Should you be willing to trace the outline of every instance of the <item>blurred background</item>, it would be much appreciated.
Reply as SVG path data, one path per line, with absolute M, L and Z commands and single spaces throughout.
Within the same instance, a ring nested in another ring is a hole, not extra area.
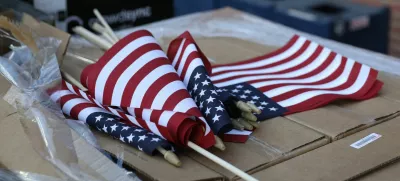
M 258 16 L 267 20 L 282 24 L 305 32 L 366 49 L 400 58 L 400 0 L 145 0 L 111 0 L 0 0 L 2 14 L 12 11 L 23 12 L 30 14 L 36 18 L 53 25 L 63 30 L 72 33 L 71 28 L 77 25 L 88 27 L 96 19 L 91 9 L 98 8 L 113 29 L 117 30 L 149 23 L 178 16 L 182 16 L 193 13 L 212 10 L 229 6 L 236 9 Z

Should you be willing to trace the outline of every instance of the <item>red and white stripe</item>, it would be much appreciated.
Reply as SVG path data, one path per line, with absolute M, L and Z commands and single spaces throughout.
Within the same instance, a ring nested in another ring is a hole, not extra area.
M 347 58 L 303 37 L 294 36 L 285 46 L 272 53 L 245 61 L 226 65 L 218 65 L 212 68 L 213 74 L 211 78 L 215 85 L 221 87 L 243 82 L 247 82 L 262 91 L 267 96 L 271 98 L 282 106 L 288 108 L 290 113 L 308 110 L 324 105 L 336 99 L 346 98 L 347 99 L 359 99 L 369 92 L 376 81 L 377 71 L 367 66 Z
M 164 119 L 160 122 L 167 124 L 177 117 L 192 117 L 194 121 L 199 121 L 205 127 L 203 143 L 198 143 L 205 148 L 213 145 L 215 141 L 211 130 L 202 116 L 195 103 L 187 92 L 186 87 L 182 82 L 159 45 L 151 34 L 151 33 L 145 30 L 140 30 L 129 35 L 119 41 L 101 57 L 97 63 L 90 65 L 83 70 L 81 77 L 81 81 L 84 86 L 88 88 L 88 93 L 102 105 L 107 106 L 116 106 L 122 108 L 138 118 L 145 119 L 151 119 L 151 122 L 159 122 L 154 119 Z
M 186 86 L 188 85 L 190 78 L 193 73 L 194 69 L 200 66 L 204 66 L 207 72 L 211 75 L 211 65 L 207 57 L 203 54 L 199 48 L 195 43 L 195 41 L 188 31 L 186 31 L 181 35 L 170 43 L 168 50 L 168 56 L 170 59 L 172 65 L 180 77 L 183 82 Z M 244 142 L 248 139 L 248 135 L 250 135 L 253 131 L 247 131 L 233 130 L 226 133 L 223 137 L 224 141 L 235 142 Z
M 194 69 L 200 66 L 204 66 L 210 75 L 211 73 L 211 65 L 208 60 L 208 59 L 200 50 L 195 43 L 194 39 L 192 37 L 189 32 L 185 32 L 174 40 L 170 44 L 168 51 L 168 56 L 171 60 L 171 63 L 185 85 L 188 85 L 190 77 L 193 73 Z M 178 47 L 174 47 L 178 45 Z

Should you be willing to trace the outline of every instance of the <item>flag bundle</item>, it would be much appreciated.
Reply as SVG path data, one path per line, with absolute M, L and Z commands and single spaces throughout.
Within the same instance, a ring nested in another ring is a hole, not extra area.
M 201 113 L 198 109 L 196 104 L 187 92 L 186 87 L 182 82 L 159 45 L 151 34 L 151 33 L 145 30 L 139 30 L 125 37 L 119 41 L 110 49 L 94 64 L 87 66 L 83 71 L 81 77 L 81 83 L 88 88 L 88 93 L 101 104 L 105 106 L 118 107 L 137 119 L 131 123 L 149 130 L 158 135 L 163 137 L 177 145 L 187 145 L 189 138 L 202 147 L 207 148 L 215 144 L 214 135 Z
M 272 53 L 245 61 L 229 64 L 213 66 L 211 80 L 219 87 L 229 86 L 245 82 L 256 88 L 281 106 L 289 110 L 284 114 L 289 114 L 314 109 L 325 105 L 335 100 L 342 99 L 364 100 L 376 96 L 382 86 L 382 82 L 377 79 L 377 71 L 367 66 L 334 52 L 331 50 L 307 39 L 296 35 L 283 47 Z

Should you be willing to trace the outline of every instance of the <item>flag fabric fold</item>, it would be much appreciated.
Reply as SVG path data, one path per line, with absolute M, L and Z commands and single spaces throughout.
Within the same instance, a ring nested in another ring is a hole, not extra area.
M 284 114 L 289 114 L 314 109 L 325 105 L 335 100 L 342 99 L 348 99 L 361 100 L 370 98 L 376 95 L 379 91 L 382 83 L 377 80 L 377 71 L 366 65 L 361 64 L 352 59 L 343 56 L 329 49 L 296 34 L 285 46 L 271 53 L 245 61 L 229 64 L 217 65 L 212 68 L 212 74 L 211 79 L 217 87 L 223 87 L 245 82 L 256 88 L 281 106 L 289 110 Z
M 81 83 L 88 88 L 88 94 L 102 105 L 114 108 L 116 107 L 125 112 L 137 121 L 130 121 L 136 125 L 164 137 L 168 140 L 179 145 L 186 145 L 189 139 L 205 149 L 215 144 L 214 134 L 181 80 L 165 54 L 154 38 L 151 33 L 145 30 L 140 30 L 130 34 L 119 41 L 115 44 L 94 64 L 87 66 L 83 71 L 81 77 Z
M 53 101 L 59 103 L 64 114 L 76 120 L 80 120 L 88 124 L 89 126 L 133 147 L 150 155 L 153 155 L 156 151 L 158 147 L 162 147 L 168 150 L 174 150 L 170 143 L 161 137 L 142 128 L 128 124 L 129 122 L 115 115 L 103 108 L 68 89 L 65 85 L 67 85 L 64 81 L 62 88 L 51 92 L 50 96 Z M 70 84 L 69 87 L 73 87 Z M 79 88 L 75 88 L 76 91 Z
M 230 117 L 224 106 L 223 102 L 218 97 L 217 89 L 210 80 L 209 75 L 211 72 L 211 66 L 206 56 L 201 51 L 188 31 L 184 33 L 172 41 L 171 42 L 168 49 L 167 55 L 172 65 L 194 100 L 214 133 L 220 135 L 231 131 L 233 127 Z

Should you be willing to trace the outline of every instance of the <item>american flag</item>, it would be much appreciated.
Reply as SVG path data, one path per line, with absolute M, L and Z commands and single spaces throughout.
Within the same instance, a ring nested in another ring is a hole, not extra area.
M 101 57 L 97 63 L 87 66 L 83 71 L 81 77 L 81 83 L 88 88 L 88 93 L 102 105 L 120 108 L 141 121 L 133 122 L 138 126 L 148 129 L 157 134 L 161 135 L 170 141 L 182 145 L 186 145 L 189 138 L 201 147 L 206 148 L 210 147 L 215 144 L 214 134 L 203 117 L 195 102 L 190 96 L 184 85 L 166 56 L 150 32 L 144 30 L 140 30 L 130 34 L 119 41 Z M 198 125 L 204 126 L 204 130 L 200 129 Z M 191 120 L 192 124 L 188 124 Z
M 119 117 L 78 95 L 68 90 L 66 86 L 62 86 L 60 90 L 53 91 L 50 96 L 53 101 L 60 103 L 63 113 L 68 116 L 74 119 L 83 121 L 89 125 L 89 126 L 115 138 L 148 154 L 153 155 L 156 151 L 156 147 L 162 147 L 169 150 L 174 150 L 169 142 L 157 135 L 142 128 L 123 123 L 129 121 L 123 120 Z
M 189 32 L 185 32 L 170 43 L 167 55 L 170 60 L 172 65 L 175 69 L 192 97 L 201 111 L 214 133 L 220 135 L 228 132 L 232 130 L 233 126 L 228 113 L 226 110 L 222 101 L 218 99 L 218 94 L 215 87 L 208 76 L 211 71 L 211 67 L 208 60 L 200 50 Z
M 377 79 L 377 71 L 367 66 L 336 53 L 331 50 L 305 38 L 295 35 L 285 46 L 272 53 L 245 61 L 231 64 L 219 65 L 213 67 L 213 73 L 211 79 L 217 87 L 222 87 L 236 84 L 246 82 L 259 90 L 283 107 L 288 109 L 287 114 L 313 109 L 327 104 L 338 99 L 353 99 L 360 100 L 369 98 L 375 96 L 379 91 L 382 85 Z

